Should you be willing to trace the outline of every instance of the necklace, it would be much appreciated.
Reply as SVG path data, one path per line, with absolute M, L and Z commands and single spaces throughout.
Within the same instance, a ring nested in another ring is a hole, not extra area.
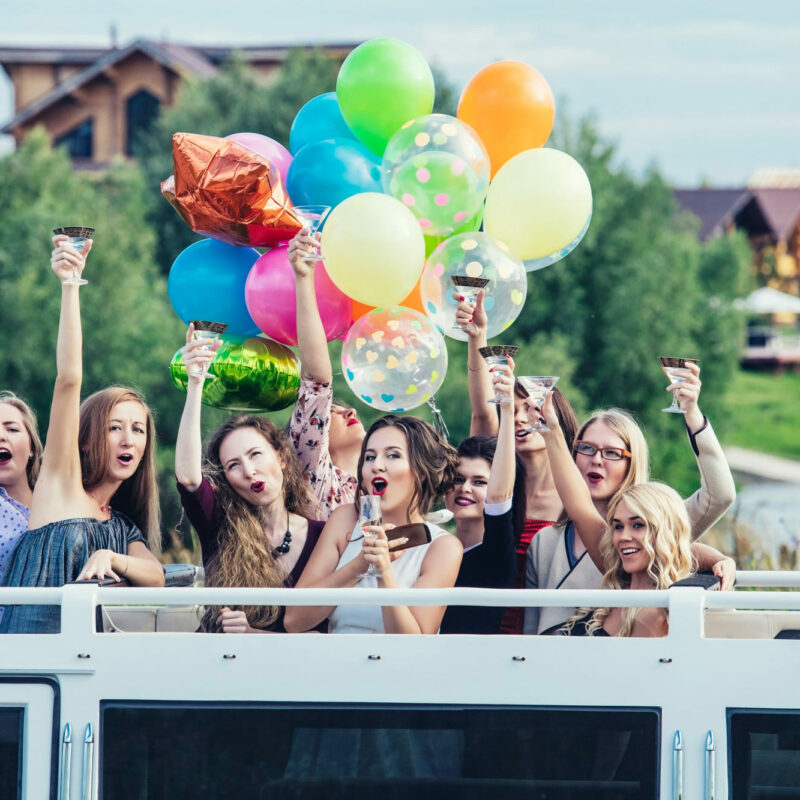
M 273 557 L 277 558 L 289 552 L 291 544 L 292 538 L 289 526 L 289 516 L 287 512 L 287 529 L 284 535 L 282 543 L 278 547 L 273 548 L 272 553 Z
M 112 508 L 110 504 L 99 504 L 95 495 L 90 491 L 89 494 L 98 504 L 101 512 L 110 514 L 112 512 Z

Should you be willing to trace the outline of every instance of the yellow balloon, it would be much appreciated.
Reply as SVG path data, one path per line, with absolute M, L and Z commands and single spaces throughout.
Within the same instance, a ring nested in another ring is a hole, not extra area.
M 539 148 L 519 153 L 504 164 L 491 182 L 486 201 L 484 221 L 485 232 L 507 244 L 522 261 L 550 256 L 573 242 L 584 228 L 592 212 L 592 194 L 589 180 L 580 164 L 567 154 L 551 148 Z
M 363 304 L 382 307 L 396 305 L 412 291 L 420 277 L 425 259 L 425 245 L 423 233 L 416 218 L 402 203 L 390 196 L 378 193 L 360 193 L 346 199 L 333 209 L 325 222 L 321 242 L 321 249 L 328 275 L 337 287 L 351 298 Z

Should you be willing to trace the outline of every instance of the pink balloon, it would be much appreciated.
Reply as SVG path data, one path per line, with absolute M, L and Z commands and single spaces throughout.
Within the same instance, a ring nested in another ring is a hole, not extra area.
M 258 327 L 270 338 L 280 343 L 293 346 L 297 344 L 295 277 L 288 259 L 288 247 L 278 246 L 259 257 L 249 272 L 245 286 L 245 300 L 249 312 Z M 314 270 L 315 291 L 320 314 L 327 341 L 344 337 L 351 323 L 352 300 L 334 285 L 320 260 Z
M 233 134 L 225 138 L 239 143 L 268 160 L 279 170 L 285 188 L 289 167 L 292 161 L 292 156 L 288 150 L 279 143 L 271 138 L 257 133 L 247 132 Z

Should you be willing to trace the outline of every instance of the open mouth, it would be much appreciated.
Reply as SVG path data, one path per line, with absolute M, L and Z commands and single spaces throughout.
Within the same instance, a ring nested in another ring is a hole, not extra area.
M 515 431 L 515 436 L 517 440 L 521 441 L 525 439 L 529 434 L 533 432 L 533 427 L 526 427 Z
M 383 495 L 389 483 L 383 478 L 374 478 L 371 483 L 372 489 L 374 495 Z
M 623 557 L 630 556 L 634 555 L 640 552 L 640 548 L 623 548 L 620 552 Z
M 10 451 L 4 448 L 0 448 L 0 465 L 4 465 L 8 463 L 11 459 L 12 455 Z
M 586 475 L 588 482 L 595 484 L 601 482 L 604 478 L 604 476 L 595 472 L 591 472 Z
M 254 493 L 259 493 L 263 490 L 265 485 L 263 481 L 256 481 L 251 484 L 251 491 L 256 492 Z
M 126 453 L 118 456 L 119 461 L 126 465 L 130 464 L 133 460 L 133 455 Z

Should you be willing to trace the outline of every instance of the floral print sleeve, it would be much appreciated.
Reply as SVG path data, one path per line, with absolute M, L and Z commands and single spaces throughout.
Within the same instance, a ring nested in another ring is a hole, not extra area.
M 290 437 L 304 474 L 309 481 L 313 492 L 320 504 L 322 516 L 326 519 L 334 509 L 341 505 L 354 503 L 357 484 L 355 477 L 344 472 L 333 464 L 329 452 L 329 435 L 332 400 L 332 388 L 331 384 L 301 379 L 297 402 L 290 422 Z

